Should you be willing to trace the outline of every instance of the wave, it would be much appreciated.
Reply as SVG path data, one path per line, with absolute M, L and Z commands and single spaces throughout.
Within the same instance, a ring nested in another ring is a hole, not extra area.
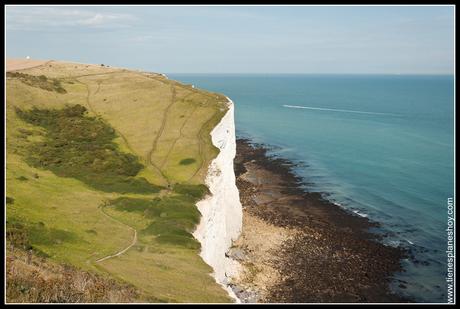
M 398 116 L 400 116 L 397 114 L 390 113 L 372 112 L 364 111 L 350 110 L 338 109 L 326 108 L 310 107 L 306 106 L 290 105 L 283 105 L 283 107 L 291 108 L 304 109 L 314 110 L 329 111 L 339 112 L 354 113 L 364 114 L 379 115 Z
M 366 218 L 368 217 L 368 214 L 364 213 L 359 210 L 351 208 L 351 209 L 344 205 L 335 201 L 331 201 L 333 204 L 341 208 L 346 210 L 351 211 L 355 214 L 361 217 Z
M 367 218 L 368 216 L 368 215 L 357 210 L 352 210 L 353 212 L 354 213 L 361 217 Z
M 405 239 L 410 245 L 414 245 L 414 243 L 408 239 L 405 238 Z

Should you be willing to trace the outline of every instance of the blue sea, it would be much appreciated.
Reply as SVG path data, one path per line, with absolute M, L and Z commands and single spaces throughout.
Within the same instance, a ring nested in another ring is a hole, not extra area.
M 234 101 L 237 132 L 238 137 L 248 137 L 255 142 L 274 146 L 272 153 L 300 163 L 296 171 L 305 181 L 308 190 L 324 193 L 325 197 L 358 215 L 365 216 L 383 225 L 376 232 L 385 235 L 383 242 L 393 246 L 401 245 L 411 250 L 417 261 L 410 258 L 402 262 L 406 271 L 396 274 L 393 287 L 397 292 L 411 297 L 419 302 L 446 302 L 447 242 L 447 199 L 454 196 L 454 76 L 364 75 L 309 75 L 167 74 L 170 78 L 205 89 L 225 94 Z M 399 279 L 405 281 L 406 288 L 401 288 Z

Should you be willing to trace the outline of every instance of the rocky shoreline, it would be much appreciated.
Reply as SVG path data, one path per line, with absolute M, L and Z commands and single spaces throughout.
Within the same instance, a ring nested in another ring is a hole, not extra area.
M 389 285 L 392 275 L 398 271 L 402 271 L 400 261 L 407 255 L 402 249 L 386 246 L 378 242 L 378 235 L 369 232 L 369 228 L 378 226 L 378 223 L 348 212 L 336 205 L 323 199 L 319 193 L 310 193 L 301 188 L 302 182 L 293 172 L 293 163 L 287 160 L 268 156 L 266 147 L 259 145 L 254 146 L 248 139 L 238 139 L 237 144 L 237 154 L 234 162 L 236 181 L 243 207 L 243 229 L 240 237 L 229 251 L 228 256 L 240 262 L 243 269 L 238 277 L 233 279 L 231 286 L 242 302 L 299 303 L 344 303 L 363 302 L 368 303 L 409 302 L 390 290 Z

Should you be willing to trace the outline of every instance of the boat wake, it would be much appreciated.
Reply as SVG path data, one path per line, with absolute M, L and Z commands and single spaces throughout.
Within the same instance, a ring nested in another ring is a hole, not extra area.
M 365 114 L 378 115 L 398 116 L 400 116 L 397 114 L 388 113 L 374 112 L 362 111 L 350 110 L 338 109 L 326 108 L 310 107 L 306 106 L 290 105 L 283 105 L 283 107 L 301 109 L 315 110 L 326 111 L 340 112 L 351 113 Z

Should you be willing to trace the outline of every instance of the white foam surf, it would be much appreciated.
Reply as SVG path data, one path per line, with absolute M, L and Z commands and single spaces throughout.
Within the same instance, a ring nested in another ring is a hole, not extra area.
M 368 215 L 357 210 L 353 210 L 354 213 L 361 217 L 367 218 L 368 216 Z

